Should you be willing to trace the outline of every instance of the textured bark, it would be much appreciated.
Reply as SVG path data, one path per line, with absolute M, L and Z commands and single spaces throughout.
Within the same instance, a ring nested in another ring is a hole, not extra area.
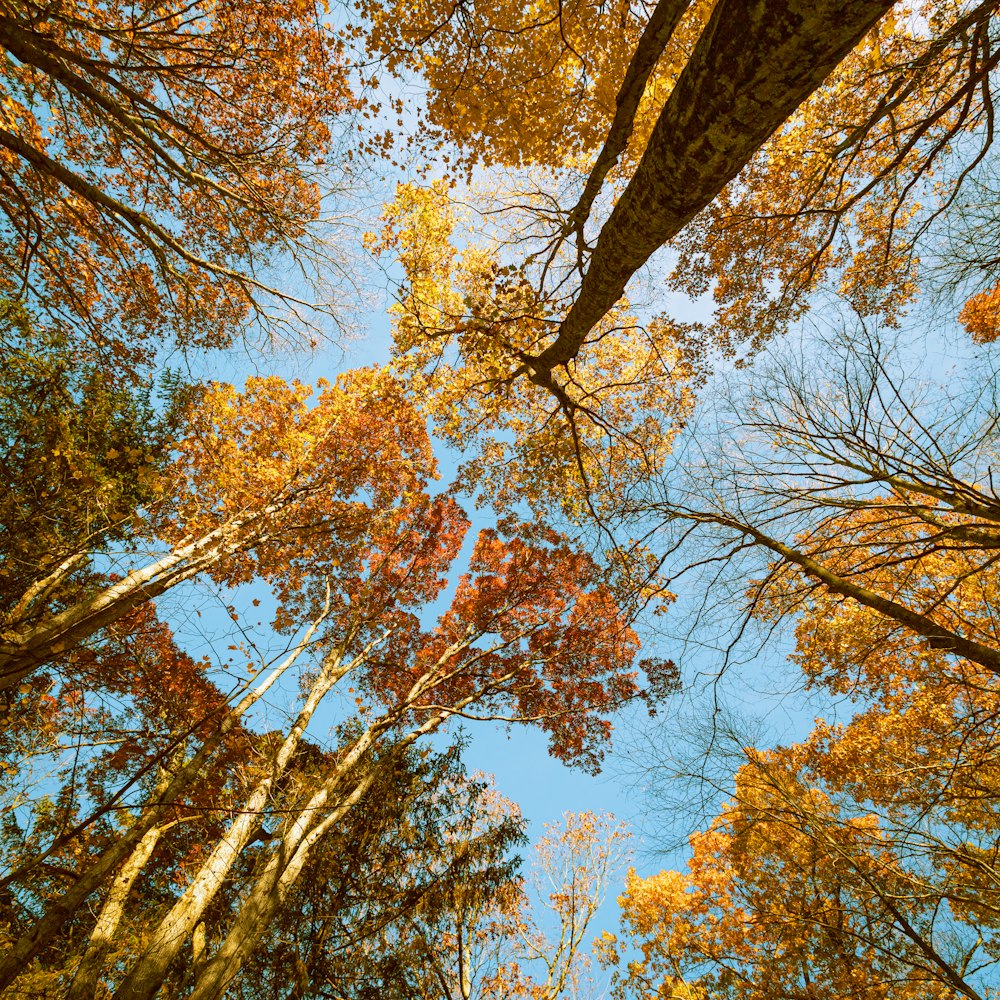
M 889 0 L 720 0 L 656 123 L 641 162 L 600 233 L 574 303 L 559 328 L 557 339 L 537 357 L 524 359 L 536 380 L 545 385 L 553 369 L 575 358 L 590 331 L 622 295 L 629 279 L 657 249 L 673 237 L 731 181 L 766 139 L 791 115 L 893 4 Z
M 634 126 L 634 120 L 644 94 L 646 85 L 676 27 L 690 4 L 690 0 L 659 0 L 637 45 L 616 98 L 616 112 L 603 147 L 592 168 L 580 200 L 569 216 L 569 225 L 582 231 L 605 178 L 626 148 Z

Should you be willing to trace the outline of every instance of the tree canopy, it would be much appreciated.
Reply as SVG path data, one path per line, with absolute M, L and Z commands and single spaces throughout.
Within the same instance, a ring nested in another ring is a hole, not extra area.
M 620 998 L 989 998 L 997 955 L 997 593 L 998 185 L 991 159 L 1000 26 L 996 0 L 578 0 L 421 2 L 0 0 L 0 611 L 0 993 L 13 997 L 221 1000 L 562 998 L 607 988 Z M 687 869 L 626 875 L 617 934 L 600 908 L 629 854 L 626 826 L 584 803 L 537 839 L 531 869 L 520 864 L 527 828 L 516 803 L 465 761 L 482 726 L 535 727 L 561 763 L 597 774 L 622 727 L 675 756 L 677 692 L 700 705 L 702 676 L 781 667 L 748 648 L 755 630 L 780 637 L 798 682 L 826 713 L 800 732 L 774 740 L 744 734 L 712 689 L 705 741 L 724 763 L 699 830 L 690 830 Z M 308 354 L 360 322 L 380 285 L 391 297 L 386 364 L 358 367 Z M 640 702 L 662 725 L 640 730 Z

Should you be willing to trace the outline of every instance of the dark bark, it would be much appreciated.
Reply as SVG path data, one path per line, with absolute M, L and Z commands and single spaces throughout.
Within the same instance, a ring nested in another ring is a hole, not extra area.
M 661 113 L 637 170 L 601 231 L 574 302 L 560 326 L 556 340 L 538 356 L 524 359 L 536 382 L 551 383 L 551 370 L 575 358 L 590 331 L 620 298 L 630 278 L 658 248 L 671 239 L 730 182 L 764 142 L 824 80 L 893 3 L 886 0 L 721 0 Z
M 603 147 L 589 175 L 581 198 L 569 216 L 568 225 L 581 231 L 588 218 L 594 201 L 600 191 L 604 180 L 626 148 L 634 127 L 634 121 L 647 83 L 674 31 L 690 4 L 690 0 L 659 0 L 636 47 L 616 98 L 616 112 Z
M 979 665 L 1000 676 L 1000 651 L 994 648 L 963 636 L 937 623 L 930 617 L 892 599 L 883 596 L 831 570 L 816 558 L 803 551 L 787 545 L 752 526 L 723 515 L 709 515 L 703 519 L 734 530 L 777 555 L 786 563 L 797 567 L 809 577 L 820 582 L 828 591 L 848 598 L 902 625 L 927 640 L 932 648 L 940 649 Z

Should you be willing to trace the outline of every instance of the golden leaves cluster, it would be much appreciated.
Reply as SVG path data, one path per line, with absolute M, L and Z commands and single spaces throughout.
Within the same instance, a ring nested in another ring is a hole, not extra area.
M 726 352 L 758 348 L 809 308 L 809 294 L 831 281 L 862 315 L 878 315 L 891 324 L 898 323 L 917 291 L 918 240 L 930 218 L 953 202 L 959 183 L 986 152 L 979 144 L 992 110 L 986 78 L 995 62 L 986 7 L 956 0 L 945 3 L 915 1 L 897 5 L 762 148 L 738 176 L 673 242 L 681 255 L 669 281 L 673 287 L 698 295 L 710 290 L 717 305 L 713 332 L 717 344 Z M 956 169 L 947 158 L 961 148 L 964 162 Z
M 560 308 L 543 297 L 523 270 L 504 264 L 498 251 L 478 245 L 456 246 L 456 234 L 460 213 L 443 181 L 424 187 L 400 185 L 395 201 L 385 208 L 383 231 L 368 242 L 374 252 L 394 251 L 406 276 L 392 311 L 397 370 L 408 386 L 410 398 L 428 414 L 445 440 L 465 451 L 464 482 L 469 489 L 482 489 L 502 511 L 521 501 L 543 511 L 556 504 L 571 518 L 611 511 L 663 461 L 693 402 L 691 370 L 673 345 L 670 325 L 656 321 L 642 328 L 624 304 L 605 319 L 581 352 L 552 385 L 534 378 L 530 360 L 554 338 Z
M 616 92 L 643 25 L 626 0 L 606 4 L 585 0 L 544 0 L 540 3 L 454 4 L 437 0 L 422 0 L 418 3 L 363 3 L 362 8 L 372 22 L 369 45 L 386 56 L 390 70 L 418 71 L 429 86 L 427 120 L 438 141 L 457 144 L 461 152 L 485 163 L 546 164 L 598 147 L 614 111 Z
M 66 330 L 83 329 L 108 362 L 128 370 L 151 354 L 150 339 L 168 337 L 189 346 L 227 346 L 269 290 L 258 276 L 279 250 L 305 259 L 315 249 L 307 235 L 319 218 L 321 167 L 328 162 L 334 124 L 353 104 L 336 39 L 322 20 L 322 4 L 307 0 L 134 4 L 103 0 L 93 3 L 0 3 L 0 37 L 5 57 L 0 78 L 0 212 L 4 233 L 0 295 L 29 296 Z
M 433 533 L 432 546 L 442 546 L 441 558 L 455 553 L 468 522 L 448 497 L 430 498 L 425 488 L 437 472 L 423 420 L 406 401 L 397 382 L 382 369 L 359 369 L 312 387 L 274 377 L 250 378 L 242 392 L 222 383 L 212 384 L 190 408 L 185 436 L 177 443 L 175 461 L 166 472 L 172 501 L 156 512 L 155 529 L 174 546 L 217 537 L 230 554 L 208 570 L 214 578 L 231 586 L 260 578 L 273 584 L 282 603 L 279 623 L 293 628 L 301 615 L 315 613 L 309 603 L 318 580 L 336 580 L 347 596 L 364 592 L 365 581 L 377 576 L 388 586 L 394 559 L 414 558 L 424 530 Z M 398 585 L 399 602 L 430 600 L 442 586 L 438 564 L 431 559 L 423 568 L 414 567 Z

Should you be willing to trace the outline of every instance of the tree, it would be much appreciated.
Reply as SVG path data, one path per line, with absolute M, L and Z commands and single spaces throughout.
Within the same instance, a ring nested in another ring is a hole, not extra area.
M 531 11 L 426 3 L 413 18 L 399 18 L 393 5 L 369 4 L 372 43 L 386 53 L 390 69 L 421 72 L 430 90 L 428 117 L 433 139 L 456 143 L 460 162 L 536 163 L 544 170 L 481 209 L 499 244 L 489 310 L 467 291 L 483 261 L 472 256 L 442 322 L 434 314 L 441 296 L 427 298 L 423 326 L 399 338 L 398 351 L 446 397 L 499 398 L 505 412 L 516 412 L 529 385 L 545 391 L 553 405 L 536 417 L 536 426 L 553 422 L 553 408 L 585 441 L 589 428 L 612 439 L 607 452 L 629 439 L 630 422 L 619 424 L 599 406 L 631 382 L 600 377 L 612 337 L 634 383 L 651 378 L 641 359 L 666 347 L 704 365 L 715 347 L 730 353 L 759 347 L 800 315 L 823 278 L 835 277 L 861 309 L 895 319 L 915 290 L 913 241 L 953 200 L 992 142 L 993 3 L 905 8 L 873 27 L 891 4 L 822 7 L 769 2 L 753 7 L 665 2 L 635 12 L 626 5 L 554 4 Z M 713 333 L 669 320 L 626 320 L 625 286 L 656 250 L 675 239 L 680 258 L 670 282 L 696 296 L 712 290 L 721 307 Z M 952 177 L 934 192 L 930 178 L 950 152 L 958 152 Z M 411 274 L 401 297 L 410 314 L 427 288 Z M 474 417 L 448 414 L 442 425 L 471 435 L 478 426 Z M 440 238 L 433 215 L 417 242 L 432 248 Z M 671 393 L 670 361 L 651 379 Z M 607 203 L 611 209 L 601 227 L 589 222 Z M 457 355 L 463 392 L 455 392 L 453 360 Z M 438 356 L 450 361 L 441 378 L 436 377 Z M 632 46 L 629 62 L 613 56 Z
M 747 750 L 749 761 L 737 774 L 734 797 L 707 831 L 693 836 L 689 875 L 667 871 L 643 880 L 632 873 L 621 901 L 625 938 L 643 954 L 617 975 L 617 996 L 750 997 L 765 993 L 777 997 L 968 997 L 977 1000 L 985 995 L 977 985 L 995 961 L 990 917 L 981 910 L 973 917 L 954 896 L 969 887 L 955 864 L 963 850 L 958 844 L 954 855 L 930 832 L 921 841 L 917 816 L 902 837 L 899 817 L 887 830 L 876 815 L 865 814 L 859 803 L 827 794 L 786 764 L 781 753 L 758 756 Z
M 326 574 L 345 577 L 360 568 L 340 553 L 362 536 L 390 538 L 401 516 L 455 521 L 457 509 L 444 498 L 433 502 L 419 492 L 434 469 L 425 430 L 399 396 L 399 388 L 386 374 L 368 371 L 344 377 L 335 386 L 322 385 L 318 406 L 306 406 L 312 390 L 275 379 L 251 379 L 244 394 L 220 384 L 188 402 L 183 439 L 176 443 L 174 459 L 155 479 L 154 501 L 130 521 L 129 536 L 134 544 L 157 536 L 171 546 L 167 553 L 133 569 L 126 566 L 70 598 L 64 592 L 68 578 L 83 560 L 102 553 L 77 552 L 35 578 L 11 603 L 0 645 L 0 687 L 14 687 L 40 665 L 64 655 L 135 608 L 201 573 L 232 586 L 259 577 L 275 583 L 282 605 L 279 626 L 295 619 L 307 583 Z M 362 433 L 369 445 L 363 453 L 353 446 Z M 152 478 L 142 462 L 137 472 Z
M 988 609 L 994 584 L 997 504 L 989 471 L 995 446 L 996 371 L 988 354 L 969 362 L 968 389 L 924 386 L 893 362 L 888 344 L 862 332 L 857 342 L 846 338 L 823 345 L 829 357 L 839 359 L 831 375 L 808 370 L 800 358 L 762 370 L 756 385 L 735 405 L 744 438 L 739 462 L 715 455 L 707 479 L 698 470 L 677 489 L 687 497 L 675 505 L 668 500 L 660 509 L 676 524 L 714 525 L 723 550 L 753 548 L 775 561 L 762 580 L 751 589 L 751 607 L 770 615 L 808 610 L 814 600 L 844 606 L 845 612 L 884 622 L 885 648 L 897 650 L 916 640 L 996 674 L 1000 668 L 995 630 Z M 706 486 L 714 492 L 714 500 L 698 506 Z
M 796 645 L 792 657 L 810 685 L 851 701 L 851 721 L 836 724 L 820 719 L 804 742 L 764 753 L 744 743 L 731 799 L 705 833 L 693 837 L 691 871 L 631 880 L 622 902 L 628 935 L 643 949 L 643 958 L 619 976 L 621 992 L 660 990 L 676 996 L 750 996 L 763 989 L 778 995 L 987 996 L 988 971 L 996 957 L 996 914 L 991 902 L 996 852 L 997 762 L 996 501 L 989 472 L 996 446 L 996 369 L 985 351 L 968 360 L 968 378 L 924 385 L 870 335 L 852 341 L 827 344 L 823 372 L 801 358 L 764 369 L 741 400 L 738 459 L 716 455 L 678 486 L 686 501 L 661 507 L 675 525 L 709 526 L 720 532 L 710 562 L 756 552 L 771 561 L 760 579 L 747 583 L 742 611 L 771 623 L 794 620 Z
M 414 663 L 396 662 L 390 644 L 386 662 L 376 662 L 363 684 L 372 698 L 385 699 L 389 706 L 350 742 L 337 766 L 283 826 L 281 838 L 215 955 L 207 962 L 191 994 L 193 998 L 220 996 L 265 930 L 318 840 L 369 792 L 374 777 L 352 778 L 352 771 L 378 744 L 383 734 L 405 720 L 408 726 L 392 744 L 400 749 L 437 730 L 453 716 L 535 722 L 549 732 L 554 755 L 595 767 L 601 742 L 609 737 L 609 723 L 598 714 L 612 710 L 637 693 L 634 674 L 624 673 L 636 652 L 635 640 L 606 588 L 588 581 L 587 562 L 553 540 L 503 543 L 488 533 L 481 537 L 471 560 L 472 574 L 461 581 L 453 603 L 433 633 L 414 637 Z
M 501 817 L 493 828 L 482 825 L 476 840 L 456 848 L 449 835 L 455 825 L 474 821 L 484 786 L 465 777 L 457 744 L 442 754 L 412 751 L 372 762 L 378 770 L 377 790 L 324 840 L 251 961 L 250 972 L 233 986 L 244 997 L 287 996 L 291 982 L 294 996 L 312 996 L 333 981 L 343 992 L 352 981 L 363 995 L 371 995 L 375 965 L 392 969 L 391 950 L 386 947 L 394 928 L 405 922 L 413 910 L 448 892 L 453 881 L 473 869 L 482 894 L 503 892 L 517 866 L 508 851 L 522 836 L 519 823 Z M 226 815 L 239 800 L 217 788 L 207 795 L 192 796 L 175 810 L 172 819 L 151 831 L 121 869 L 105 894 L 96 924 L 87 907 L 75 912 L 36 963 L 17 980 L 8 992 L 73 997 L 104 995 L 114 968 L 128 965 L 148 942 L 168 902 L 182 890 L 186 875 L 205 859 L 200 847 L 225 833 Z M 165 978 L 164 990 L 173 995 L 189 990 L 202 964 L 235 912 L 285 806 L 330 763 L 331 753 L 305 740 L 286 780 L 278 785 L 267 811 L 256 817 L 260 829 L 227 878 Z M 261 771 L 270 733 L 261 738 L 246 732 L 242 751 L 222 763 L 231 779 L 243 771 Z M 358 960 L 371 949 L 372 964 Z M 44 880 L 35 878 L 32 886 L 38 893 Z
M 397 805 L 385 796 L 369 802 L 376 812 L 376 823 L 366 814 L 362 839 L 336 832 L 324 843 L 289 897 L 289 902 L 237 986 L 243 996 L 286 996 L 288 961 L 275 962 L 271 947 L 296 950 L 296 996 L 316 995 L 330 989 L 347 998 L 437 996 L 445 984 L 464 977 L 448 963 L 437 968 L 429 952 L 445 948 L 456 922 L 463 923 L 470 913 L 502 913 L 510 896 L 518 892 L 518 859 L 509 852 L 524 842 L 524 823 L 515 804 L 499 795 L 482 774 L 467 778 L 459 772 L 457 746 L 439 761 L 423 750 L 418 805 L 400 825 Z M 459 950 L 478 957 L 478 940 L 460 939 Z M 258 990 L 256 970 L 263 967 L 274 980 Z M 379 802 L 387 818 L 383 843 L 379 841 Z
M 131 886 L 166 832 L 193 822 L 201 825 L 192 843 L 222 835 L 221 823 L 246 789 L 243 766 L 252 747 L 242 727 L 243 718 L 294 663 L 305 647 L 302 642 L 258 682 L 241 685 L 231 703 L 204 675 L 207 663 L 194 661 L 177 649 L 170 631 L 150 616 L 147 604 L 119 634 L 120 644 L 109 642 L 79 671 L 77 687 L 70 687 L 65 677 L 58 699 L 41 693 L 41 702 L 65 701 L 83 710 L 49 722 L 74 750 L 71 765 L 58 769 L 64 783 L 54 809 L 48 795 L 33 799 L 17 794 L 8 829 L 7 873 L 3 882 L 11 897 L 8 937 L 10 945 L 0 973 L 9 982 L 29 971 L 32 956 L 44 955 L 57 967 L 47 978 L 56 981 L 81 957 L 80 940 L 91 940 L 84 965 L 100 961 L 109 948 Z M 131 695 L 131 709 L 118 717 L 84 699 L 95 688 Z M 89 928 L 85 900 L 103 887 L 108 891 L 96 927 Z M 182 869 L 191 841 L 170 858 L 168 882 Z M 93 726 L 74 733 L 80 715 L 95 717 Z M 208 810 L 221 810 L 210 823 L 203 824 Z M 63 934 L 71 932 L 68 961 Z M 205 768 L 212 759 L 218 769 Z
M 832 724 L 820 718 L 804 742 L 763 753 L 743 742 L 732 795 L 707 832 L 692 837 L 691 873 L 665 872 L 647 879 L 631 878 L 622 901 L 626 939 L 642 948 L 643 957 L 618 976 L 621 995 L 659 988 L 674 995 L 745 996 L 763 989 L 780 996 L 989 996 L 989 974 L 996 960 L 997 911 L 990 901 L 995 888 L 997 755 L 996 675 L 917 638 L 868 608 L 815 588 L 798 608 L 796 656 L 810 683 L 850 696 L 856 709 L 849 723 Z M 974 577 L 964 602 L 971 612 L 983 592 Z M 923 577 L 925 583 L 947 588 L 947 574 Z M 936 552 L 938 566 L 953 555 Z
M 590 926 L 613 880 L 619 877 L 629 857 L 631 836 L 626 824 L 616 821 L 612 814 L 567 813 L 562 824 L 549 824 L 534 849 L 533 895 L 541 902 L 534 914 L 530 902 L 523 898 L 517 930 L 519 939 L 511 943 L 506 960 L 489 982 L 489 990 L 496 996 L 521 996 L 535 1000 L 555 1000 L 559 997 L 580 995 L 590 963 L 584 949 Z
M 52 609 L 86 590 L 95 575 L 88 565 L 87 553 L 103 545 L 127 545 L 134 532 L 132 517 L 156 502 L 167 453 L 185 393 L 190 395 L 194 389 L 176 390 L 157 414 L 152 393 L 134 390 L 115 382 L 95 364 L 83 364 L 64 338 L 41 331 L 25 308 L 8 300 L 0 303 L 0 325 L 6 347 L 0 403 L 1 472 L 7 486 L 0 508 L 0 543 L 4 560 L 0 585 L 0 614 L 15 622 L 26 609 L 17 604 L 43 598 Z M 46 595 L 34 592 L 34 586 L 57 570 Z
M 506 541 L 490 531 L 482 532 L 450 606 L 434 630 L 422 630 L 411 608 L 436 595 L 462 538 L 453 503 L 445 497 L 436 505 L 417 504 L 415 515 L 385 521 L 340 549 L 341 575 L 327 578 L 324 607 L 288 657 L 238 699 L 237 705 L 201 715 L 198 740 L 145 799 L 130 805 L 138 816 L 94 857 L 81 859 L 70 888 L 48 899 L 41 915 L 23 931 L 0 966 L 0 981 L 8 986 L 53 939 L 91 893 L 107 888 L 115 870 L 129 883 L 141 871 L 169 813 L 202 782 L 208 766 L 238 722 L 310 645 L 322 651 L 319 665 L 295 724 L 268 753 L 260 776 L 244 788 L 227 829 L 184 878 L 185 889 L 149 933 L 147 943 L 118 989 L 123 996 L 151 996 L 161 987 L 184 942 L 191 938 L 242 853 L 253 843 L 274 790 L 292 763 L 313 713 L 332 687 L 349 677 L 360 694 L 357 717 L 345 723 L 335 755 L 287 804 L 214 953 L 201 965 L 190 995 L 219 997 L 252 954 L 325 836 L 376 793 L 381 771 L 373 762 L 393 758 L 455 717 L 533 722 L 549 732 L 554 755 L 595 768 L 611 729 L 607 714 L 640 693 L 631 667 L 639 644 L 598 563 L 555 533 L 532 525 Z M 108 895 L 83 976 L 77 979 L 81 992 L 96 984 L 101 949 L 121 917 L 121 900 Z M 38 867 L 39 856 L 22 871 Z
M 993 613 L 996 500 L 989 477 L 996 407 L 967 441 L 968 409 L 945 421 L 952 443 L 885 381 L 879 352 L 839 391 L 757 393 L 748 419 L 767 473 L 719 462 L 698 482 L 658 482 L 689 423 L 716 350 L 754 352 L 803 313 L 820 282 L 835 279 L 860 314 L 896 323 L 915 286 L 917 240 L 958 195 L 992 143 L 995 1 L 891 7 L 889 0 L 682 3 L 401 4 L 370 1 L 342 37 L 362 37 L 394 73 L 423 75 L 428 146 L 445 143 L 458 168 L 512 168 L 514 181 L 474 206 L 492 221 L 469 242 L 449 176 L 427 186 L 402 183 L 369 247 L 398 256 L 404 278 L 394 315 L 394 369 L 353 372 L 316 391 L 269 377 L 182 393 L 163 419 L 108 374 L 134 376 L 162 345 L 219 346 L 266 313 L 270 268 L 309 250 L 323 204 L 313 158 L 328 159 L 331 123 L 352 105 L 340 44 L 314 4 L 0 6 L 4 70 L 0 166 L 12 383 L 3 411 L 17 490 L 1 512 L 18 565 L 4 581 L 0 682 L 11 725 L 1 750 L 17 807 L 4 835 L 15 864 L 2 903 L 11 934 L 0 977 L 5 988 L 150 998 L 164 989 L 202 1000 L 281 987 L 306 995 L 326 973 L 363 995 L 349 949 L 387 992 L 470 995 L 473 941 L 505 954 L 482 990 L 554 997 L 567 986 L 611 847 L 584 863 L 572 852 L 602 839 L 583 819 L 564 835 L 569 870 L 552 899 L 562 938 L 543 944 L 524 920 L 501 852 L 509 837 L 472 792 L 449 813 L 420 783 L 461 778 L 419 757 L 421 745 L 456 718 L 531 723 L 546 729 L 556 756 L 596 770 L 615 709 L 638 695 L 636 615 L 668 600 L 664 566 L 699 529 L 718 541 L 713 566 L 747 550 L 767 556 L 742 610 L 771 620 L 799 616 L 799 657 L 811 680 L 859 699 L 857 719 L 770 754 L 749 751 L 732 802 L 695 846 L 693 875 L 630 888 L 630 920 L 647 947 L 646 966 L 623 984 L 678 992 L 978 995 L 977 963 L 994 948 L 992 702 L 999 663 Z M 272 588 L 284 656 L 246 663 L 247 678 L 225 696 L 208 678 L 221 664 L 184 655 L 150 602 L 197 578 L 227 590 L 257 581 Z M 384 863 L 387 831 L 408 832 L 433 869 L 394 897 L 381 884 L 312 921 L 343 953 L 283 937 L 293 899 L 330 900 L 307 872 L 355 888 L 366 864 Z M 680 254 L 672 285 L 717 296 L 717 329 L 679 323 L 623 296 L 637 272 L 667 243 Z M 441 594 L 470 524 L 455 499 L 461 489 L 492 501 L 502 524 L 483 532 L 436 625 L 420 616 Z M 302 704 L 271 734 L 254 734 L 247 719 L 305 663 Z M 438 491 L 425 417 L 468 458 L 455 489 Z M 67 738 L 73 755 L 51 796 L 29 782 L 25 760 L 54 758 Z M 994 264 L 962 316 L 981 341 L 991 338 Z M 328 746 L 314 746 L 305 730 L 347 684 L 346 709 Z M 641 663 L 654 694 L 677 684 L 673 663 Z M 875 732 L 889 757 L 882 774 L 858 772 Z M 37 565 L 23 526 L 37 523 L 55 548 Z M 598 525 L 600 553 L 553 524 Z M 490 871 L 486 895 L 468 889 L 470 872 Z
M 406 275 L 394 311 L 395 352 L 414 399 L 468 456 L 463 479 L 509 504 L 524 499 L 545 509 L 557 501 L 572 521 L 596 521 L 609 530 L 640 515 L 644 484 L 655 478 L 688 420 L 716 353 L 749 356 L 804 313 L 815 290 L 833 278 L 859 311 L 896 322 L 916 291 L 916 243 L 974 174 L 992 140 L 991 74 L 999 51 L 991 40 L 993 3 L 899 10 L 866 33 L 881 12 L 869 7 L 832 12 L 768 3 L 755 12 L 662 3 L 635 14 L 623 5 L 556 4 L 533 11 L 427 4 L 412 18 L 397 18 L 394 7 L 372 3 L 370 36 L 394 72 L 420 72 L 429 89 L 430 146 L 447 140 L 460 168 L 479 160 L 523 172 L 456 195 L 447 181 L 401 186 L 371 247 L 397 255 Z M 623 294 L 630 276 L 664 243 L 680 254 L 669 284 L 697 296 L 712 290 L 719 305 L 716 325 L 692 324 L 633 308 Z M 600 40 L 634 50 L 627 68 Z M 722 28 L 726 17 L 753 24 L 740 34 Z M 774 71 L 778 64 L 803 72 L 798 83 Z M 627 548 L 622 560 L 638 567 L 644 553 Z M 472 234 L 462 230 L 473 212 Z
M 331 128 L 353 103 L 337 42 L 323 22 L 323 6 L 307 2 L 130 4 L 111 0 L 99 4 L 5 3 L 0 11 L 4 110 L 0 127 L 1 295 L 27 301 L 67 336 L 89 336 L 91 356 L 128 371 L 140 360 L 149 361 L 163 339 L 191 345 L 228 345 L 251 314 L 267 315 L 268 268 L 289 253 L 304 266 L 323 249 L 314 240 L 333 147 Z M 293 300 L 287 288 L 278 297 Z
M 459 883 L 436 905 L 417 909 L 404 925 L 401 935 L 409 944 L 409 993 L 425 1000 L 461 1000 L 509 996 L 546 1000 L 578 995 L 588 966 L 584 947 L 591 922 L 614 878 L 620 873 L 629 849 L 630 833 L 609 814 L 567 813 L 562 824 L 547 824 L 544 836 L 532 847 L 532 872 L 501 894 L 484 894 L 477 882 Z M 479 822 L 488 821 L 499 809 L 508 815 L 513 804 L 494 799 Z

